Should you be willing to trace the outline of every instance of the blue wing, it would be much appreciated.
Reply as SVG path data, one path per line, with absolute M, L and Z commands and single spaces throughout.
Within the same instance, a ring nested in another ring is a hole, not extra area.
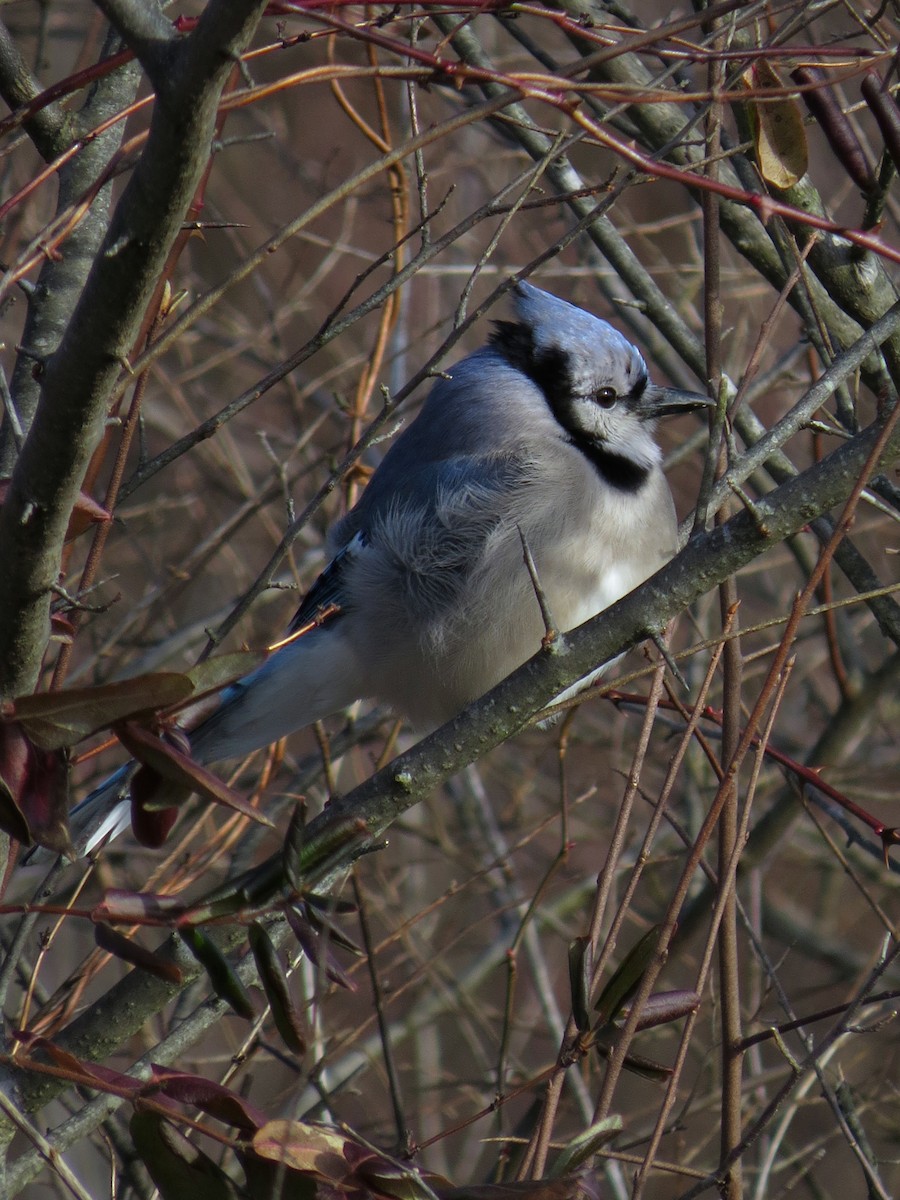
M 289 633 L 293 634 L 325 615 L 325 620 L 333 620 L 340 616 L 344 599 L 344 578 L 354 559 L 363 551 L 367 544 L 367 537 L 364 530 L 360 530 L 335 556 L 316 579 L 303 599 L 289 625 Z M 329 613 L 332 608 L 338 610 Z

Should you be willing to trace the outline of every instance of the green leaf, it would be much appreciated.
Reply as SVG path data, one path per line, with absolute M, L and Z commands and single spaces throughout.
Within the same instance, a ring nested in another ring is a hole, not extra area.
M 169 1122 L 155 1112 L 138 1110 L 131 1116 L 130 1131 L 135 1148 L 164 1200 L 238 1200 L 241 1194 L 225 1172 Z
M 548 1178 L 557 1179 L 581 1166 L 604 1146 L 611 1141 L 621 1132 L 623 1125 L 621 1116 L 613 1115 L 592 1125 L 570 1141 L 559 1154 L 548 1174 Z
M 285 837 L 282 855 L 282 863 L 285 877 L 292 888 L 298 893 L 303 890 L 303 878 L 300 866 L 305 838 L 305 806 L 298 801 L 294 807 Z
M 214 993 L 230 1007 L 238 1015 L 248 1020 L 253 1019 L 256 1015 L 250 994 L 227 959 L 209 938 L 199 930 L 190 926 L 179 928 L 179 933 L 191 952 L 206 972 Z
M 590 947 L 590 939 L 584 935 L 571 941 L 568 948 L 568 962 L 572 1012 L 574 1021 L 579 1032 L 586 1032 L 590 1025 L 589 1003 L 592 969 L 591 957 L 588 952 Z
M 374 1155 L 369 1159 L 356 1165 L 356 1176 L 376 1194 L 391 1197 L 395 1200 L 436 1200 L 435 1191 L 417 1169 L 411 1165 L 394 1162 L 383 1156 Z
M 254 670 L 266 660 L 267 654 L 259 652 L 242 651 L 207 659 L 186 671 L 185 675 L 193 685 L 194 693 L 197 697 L 220 689 L 234 682 Z
M 600 1014 L 600 1025 L 608 1024 L 613 1022 L 629 999 L 634 995 L 647 968 L 656 955 L 661 933 L 661 926 L 654 926 L 631 949 L 604 988 L 595 1006 L 596 1011 Z
M 296 1055 L 301 1056 L 305 1053 L 306 1044 L 301 1021 L 291 998 L 288 978 L 277 952 L 265 927 L 258 922 L 252 922 L 248 930 L 249 942 L 256 964 L 259 977 L 279 1033 L 286 1046 Z

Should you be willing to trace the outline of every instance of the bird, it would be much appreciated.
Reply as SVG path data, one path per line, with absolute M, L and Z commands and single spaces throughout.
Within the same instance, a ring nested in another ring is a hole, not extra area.
M 638 586 L 674 555 L 678 546 L 676 513 L 655 433 L 659 418 L 711 405 L 707 396 L 653 383 L 641 352 L 610 323 L 524 280 L 511 285 L 514 320 L 496 320 L 486 344 L 438 377 L 416 416 L 394 440 L 353 508 L 334 526 L 327 541 L 330 560 L 299 606 L 286 640 L 263 664 L 223 692 L 217 708 L 188 734 L 193 758 L 202 765 L 244 756 L 361 699 L 377 701 L 425 733 L 445 723 L 537 652 L 547 631 L 536 581 L 555 624 L 563 633 L 575 628 Z M 125 767 L 71 811 L 73 836 L 85 853 L 127 824 L 129 767 Z M 566 693 L 585 687 L 609 664 L 603 664 Z M 522 546 L 529 550 L 534 572 L 529 570 Z

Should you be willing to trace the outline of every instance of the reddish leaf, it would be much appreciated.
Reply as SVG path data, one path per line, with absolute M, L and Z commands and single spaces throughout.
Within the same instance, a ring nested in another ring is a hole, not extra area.
M 84 1078 L 85 1074 L 81 1061 L 75 1056 L 59 1048 L 49 1038 L 23 1030 L 15 1030 L 14 1035 L 16 1041 L 27 1048 L 29 1052 L 37 1050 L 45 1053 L 54 1065 L 62 1068 L 71 1073 L 73 1077 Z
M 193 685 L 186 675 L 162 672 L 141 676 L 115 683 L 19 697 L 4 711 L 4 715 L 18 720 L 36 745 L 45 750 L 59 749 L 72 745 L 93 733 L 139 714 L 145 714 L 180 703 L 193 693 Z
M 701 1002 L 701 997 L 695 992 L 687 990 L 674 990 L 652 994 L 645 1002 L 636 1027 L 638 1031 L 653 1027 L 680 1019 L 697 1010 Z
M 94 931 L 96 944 L 102 949 L 138 968 L 176 985 L 180 985 L 184 976 L 176 964 L 145 948 L 106 924 L 97 923 Z
M 266 1124 L 266 1114 L 230 1089 L 203 1077 L 172 1070 L 164 1066 L 152 1064 L 151 1069 L 153 1081 L 164 1095 L 180 1103 L 197 1108 L 215 1119 L 250 1133 L 254 1132 Z
M 334 914 L 349 915 L 356 915 L 358 908 L 351 902 L 344 902 L 328 897 L 320 897 L 312 893 L 306 892 L 301 903 L 293 905 L 296 911 L 301 912 L 315 931 L 338 946 L 359 957 L 363 957 L 365 952 L 331 919 Z
M 272 827 L 272 822 L 214 775 L 197 764 L 186 754 L 141 726 L 131 722 L 127 722 L 116 728 L 117 735 L 132 756 L 154 770 L 166 781 L 232 809 L 261 824 Z M 159 802 L 164 807 L 171 805 L 173 793 L 163 794 Z
M 108 522 L 112 519 L 110 513 L 84 492 L 79 492 L 75 505 L 71 513 L 65 537 L 67 542 L 75 539 L 95 524 Z
M 434 1196 L 452 1192 L 445 1179 L 433 1174 L 427 1174 L 408 1164 L 399 1162 L 354 1139 L 353 1135 L 330 1127 L 283 1119 L 270 1121 L 255 1134 L 252 1147 L 260 1157 L 322 1185 L 321 1194 L 339 1197 L 394 1197 L 398 1200 L 434 1200 Z M 562 1200 L 565 1194 L 559 1189 L 546 1195 Z
M 131 783 L 131 824 L 133 834 L 142 845 L 152 849 L 158 848 L 164 844 L 179 815 L 180 806 L 190 798 L 191 791 L 164 779 L 152 768 L 142 765 L 135 773 Z M 169 801 L 170 807 L 159 806 L 164 799 Z
M 33 746 L 17 724 L 0 723 L 0 828 L 25 845 L 36 842 L 54 852 L 74 857 L 69 833 L 67 812 L 68 808 L 67 767 L 64 757 L 60 753 L 43 751 Z
M 22 809 L 34 842 L 54 852 L 73 859 L 77 856 L 71 841 L 68 820 L 68 763 L 63 751 L 46 751 L 31 747 L 29 759 L 29 772 L 26 790 L 22 798 Z
M 108 889 L 100 903 L 91 911 L 91 919 L 96 922 L 119 922 L 131 924 L 169 924 L 186 911 L 186 906 L 179 900 L 162 894 L 140 893 L 119 889 Z
M 27 785 L 30 747 L 27 739 L 21 729 L 15 725 L 0 723 L 0 829 L 25 845 L 32 844 L 31 834 L 21 808 L 21 800 Z
M 174 782 L 163 775 L 152 766 L 143 765 L 135 772 L 131 785 L 131 793 L 132 799 L 142 811 L 150 813 L 155 812 L 159 813 L 172 809 L 179 809 L 188 801 L 193 793 L 193 789 L 181 782 Z
M 284 912 L 294 934 L 304 952 L 313 964 L 323 968 L 327 977 L 333 982 L 352 991 L 356 991 L 356 986 L 339 965 L 328 948 L 327 939 L 318 935 L 305 915 L 294 906 L 287 905 Z
M 133 801 L 131 812 L 131 827 L 133 835 L 138 842 L 149 849 L 158 849 L 164 845 L 177 819 L 179 811 L 177 808 L 148 812 L 140 808 Z
M 74 641 L 75 628 L 71 620 L 62 613 L 51 613 L 51 639 L 56 642 L 63 644 L 70 644 Z
M 58 1046 L 50 1039 L 24 1031 L 16 1031 L 15 1038 L 30 1051 L 39 1051 L 48 1059 L 50 1064 L 74 1083 L 128 1099 L 134 1103 L 148 1086 L 137 1078 L 93 1062 L 86 1062 Z M 19 1056 L 17 1064 L 36 1071 L 46 1068 L 47 1064 L 35 1059 L 25 1060 Z
M 82 1062 L 82 1068 L 90 1078 L 94 1081 L 92 1085 L 100 1090 L 105 1090 L 115 1094 L 123 1095 L 134 1104 L 147 1089 L 147 1082 L 122 1072 L 116 1071 L 98 1062 Z

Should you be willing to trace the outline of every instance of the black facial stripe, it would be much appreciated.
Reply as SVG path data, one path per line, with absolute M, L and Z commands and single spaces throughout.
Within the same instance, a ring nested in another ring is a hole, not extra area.
M 644 485 L 650 473 L 650 469 L 626 457 L 618 455 L 606 450 L 599 444 L 573 434 L 571 438 L 572 443 L 592 464 L 604 480 L 612 487 L 619 491 L 629 494 L 636 494 Z
M 630 393 L 630 398 L 636 405 L 648 386 L 649 378 L 647 374 L 643 373 L 633 386 Z
M 649 474 L 649 468 L 605 449 L 598 441 L 589 438 L 572 423 L 569 405 L 572 390 L 569 372 L 568 356 L 561 349 L 553 347 L 537 352 L 531 328 L 514 322 L 497 321 L 489 343 L 507 359 L 511 365 L 522 372 L 540 388 L 556 420 L 569 436 L 570 441 L 591 463 L 603 479 L 615 489 L 633 495 L 642 488 Z M 631 397 L 636 402 L 647 386 L 647 377 L 643 376 L 634 386 Z
M 538 350 L 534 343 L 533 332 L 530 327 L 512 322 L 496 321 L 494 331 L 490 338 L 490 344 L 502 354 L 511 365 L 532 380 L 544 395 L 556 419 L 565 430 L 573 432 L 566 418 L 565 404 L 572 394 L 568 355 L 556 346 Z

